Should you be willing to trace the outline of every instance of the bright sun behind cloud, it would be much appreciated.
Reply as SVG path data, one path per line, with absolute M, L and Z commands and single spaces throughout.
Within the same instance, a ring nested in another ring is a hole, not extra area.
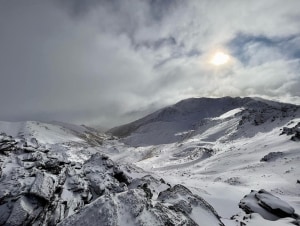
M 223 52 L 216 52 L 213 56 L 210 62 L 212 64 L 216 66 L 224 65 L 224 64 L 228 63 L 230 58 L 229 55 L 228 55 Z

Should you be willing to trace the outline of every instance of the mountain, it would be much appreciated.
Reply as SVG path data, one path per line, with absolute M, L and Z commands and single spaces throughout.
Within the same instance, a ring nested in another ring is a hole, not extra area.
M 200 195 L 214 207 L 221 217 L 222 222 L 226 225 L 292 225 L 293 219 L 278 219 L 274 222 L 263 217 L 271 215 L 269 207 L 261 208 L 252 207 L 251 203 L 261 206 L 261 202 L 256 195 L 252 195 L 245 204 L 239 204 L 247 194 L 254 190 L 259 191 L 264 190 L 291 203 L 295 209 L 295 212 L 300 212 L 300 196 L 299 191 L 300 181 L 299 177 L 300 173 L 299 165 L 300 155 L 299 149 L 300 131 L 300 106 L 255 98 L 233 98 L 227 97 L 214 99 L 206 98 L 196 98 L 184 100 L 176 104 L 158 111 L 132 123 L 109 130 L 114 135 L 121 135 L 120 141 L 126 143 L 115 148 L 121 150 L 112 157 L 123 162 L 133 163 L 137 166 L 161 176 L 170 183 L 179 183 L 189 188 L 193 192 Z M 240 212 L 239 205 L 244 211 Z M 258 216 L 252 213 L 258 212 Z
M 273 225 L 283 226 L 300 225 L 300 192 L 299 144 L 300 138 L 300 106 L 282 103 L 256 98 L 226 98 L 193 98 L 181 101 L 174 105 L 162 109 L 134 122 L 112 129 L 106 134 L 84 125 L 80 126 L 59 122 L 44 123 L 40 122 L 0 122 L 0 225 L 97 225 L 119 226 L 162 225 L 246 226 Z
M 211 128 L 216 126 L 220 123 L 228 125 L 223 125 L 224 131 L 219 131 L 215 134 L 212 134 L 206 139 L 215 141 L 221 137 L 227 136 L 230 129 L 237 135 L 242 127 L 248 127 L 253 128 L 261 124 L 268 125 L 268 128 L 259 127 L 264 130 L 270 129 L 282 124 L 283 126 L 286 121 L 295 117 L 299 112 L 299 106 L 288 104 L 274 102 L 256 98 L 239 98 L 225 97 L 223 98 L 193 98 L 181 101 L 173 105 L 157 111 L 143 118 L 128 124 L 111 129 L 109 132 L 113 135 L 123 138 L 122 142 L 135 146 L 163 144 L 177 142 L 188 136 L 193 136 L 202 133 L 205 128 Z M 250 131 L 242 131 L 247 133 L 251 136 Z

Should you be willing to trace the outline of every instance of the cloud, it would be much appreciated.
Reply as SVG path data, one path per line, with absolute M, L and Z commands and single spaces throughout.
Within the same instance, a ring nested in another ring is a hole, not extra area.
M 162 1 L 114 0 L 56 0 L 46 1 L 30 0 L 23 2 L 13 0 L 0 2 L 0 73 L 1 77 L 0 90 L 1 120 L 58 120 L 76 123 L 98 124 L 109 127 L 135 119 L 158 108 L 192 96 L 223 96 L 230 95 L 239 96 L 254 95 L 296 102 L 300 99 L 299 89 L 300 85 L 300 57 L 299 0 L 284 2 L 280 0 L 258 1 L 200 1 L 193 0 L 186 2 L 171 0 Z M 216 68 L 208 64 L 209 56 L 218 49 L 222 49 L 232 55 L 233 63 L 227 66 Z

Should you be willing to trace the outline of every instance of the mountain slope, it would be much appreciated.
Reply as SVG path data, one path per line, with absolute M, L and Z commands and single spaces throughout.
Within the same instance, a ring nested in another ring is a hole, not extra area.
M 183 131 L 174 130 L 160 126 L 157 112 L 138 121 L 140 127 L 121 139 L 125 144 L 118 146 L 120 151 L 111 158 L 120 161 L 133 163 L 147 171 L 151 171 L 166 178 L 166 182 L 182 184 L 203 197 L 216 209 L 225 225 L 291 225 L 294 220 L 290 218 L 273 222 L 260 216 L 246 214 L 238 208 L 240 200 L 252 190 L 259 190 L 264 189 L 289 202 L 299 214 L 300 210 L 299 180 L 300 170 L 298 166 L 300 159 L 299 145 L 300 135 L 300 115 L 299 106 L 259 99 L 245 98 L 210 99 L 207 103 L 220 103 L 219 109 L 223 108 L 225 102 L 227 106 L 224 111 L 220 110 L 217 114 L 202 117 L 204 113 L 194 114 L 193 110 L 184 114 L 182 109 L 180 115 L 169 119 L 168 123 L 177 124 L 183 123 L 182 114 L 186 119 L 191 112 L 193 124 L 188 121 L 188 126 Z M 166 131 L 173 140 L 168 140 L 162 144 L 158 142 Z M 190 100 L 185 100 L 180 103 L 190 104 Z M 201 99 L 193 99 L 193 101 L 203 103 Z M 230 99 L 234 104 L 230 107 Z M 208 105 L 206 109 L 214 109 Z M 193 115 L 201 115 L 198 119 Z M 202 104 L 199 109 L 205 109 Z M 184 109 L 191 109 L 186 105 Z M 152 121 L 146 120 L 152 117 Z
M 134 122 L 118 127 L 111 129 L 109 132 L 114 135 L 124 138 L 122 141 L 130 145 L 137 146 L 141 146 L 163 144 L 176 142 L 181 140 L 187 135 L 203 132 L 203 128 L 208 128 L 220 122 L 227 121 L 238 117 L 240 127 L 244 124 L 251 126 L 259 125 L 269 121 L 273 121 L 272 128 L 279 124 L 283 125 L 286 117 L 290 119 L 296 116 L 299 111 L 299 107 L 294 105 L 274 102 L 261 99 L 251 98 L 236 98 L 227 97 L 223 98 L 193 98 L 181 101 L 174 105 L 162 109 Z M 225 131 L 219 131 L 219 137 L 225 135 Z

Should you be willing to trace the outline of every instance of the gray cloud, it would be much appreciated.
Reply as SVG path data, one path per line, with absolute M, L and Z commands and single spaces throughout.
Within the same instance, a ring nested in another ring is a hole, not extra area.
M 0 4 L 0 80 L 0 120 L 58 120 L 76 123 L 98 124 L 105 126 L 111 126 L 126 122 L 165 105 L 192 96 L 238 96 L 255 95 L 279 100 L 299 103 L 300 72 L 300 43 L 299 14 L 300 2 L 296 0 L 285 2 L 280 0 L 258 1 L 228 1 L 212 0 L 202 1 L 116 0 L 51 0 L 47 1 L 29 0 L 25 2 L 14 0 L 2 0 Z M 217 68 L 207 64 L 212 53 L 219 49 L 231 54 L 233 59 L 232 64 Z

